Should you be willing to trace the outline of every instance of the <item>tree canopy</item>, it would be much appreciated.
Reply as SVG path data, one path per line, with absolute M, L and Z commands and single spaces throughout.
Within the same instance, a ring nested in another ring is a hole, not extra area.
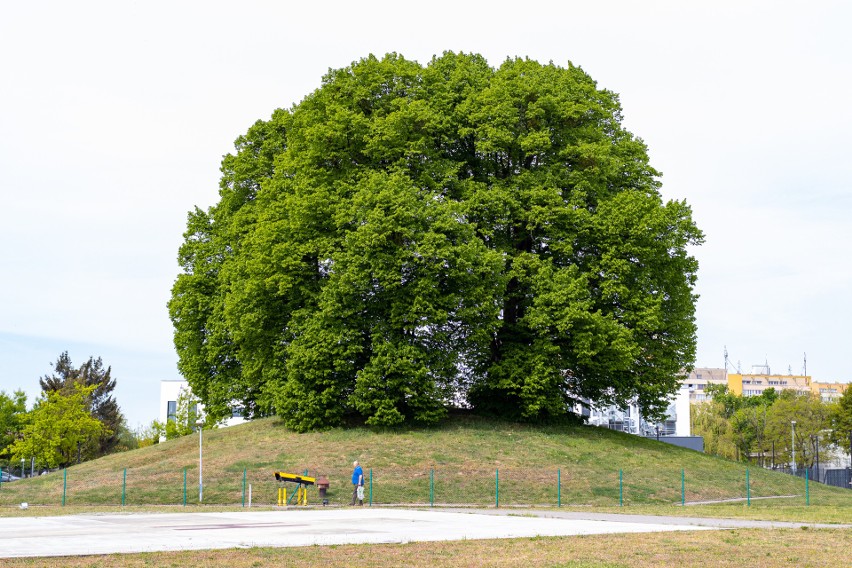
M 59 393 L 67 396 L 75 392 L 78 387 L 91 387 L 86 397 L 87 407 L 93 418 L 101 422 L 104 426 L 98 438 L 87 440 L 83 453 L 87 459 L 109 454 L 120 446 L 122 431 L 126 429 L 124 425 L 124 417 L 113 394 L 117 382 L 111 376 L 111 367 L 104 368 L 102 359 L 91 357 L 78 368 L 74 367 L 67 351 L 61 353 L 54 365 L 54 373 L 40 378 L 40 385 L 44 394 Z
M 830 418 L 832 426 L 832 441 L 841 447 L 850 447 L 850 456 L 852 459 L 852 388 L 847 388 L 832 409 Z
M 212 416 L 225 416 L 238 404 L 246 416 L 278 412 L 290 427 L 302 430 L 338 425 L 347 415 L 361 415 L 368 424 L 435 423 L 452 403 L 519 419 L 538 420 L 566 415 L 580 399 L 620 404 L 636 399 L 649 417 L 664 410 L 681 374 L 692 365 L 695 351 L 694 293 L 697 265 L 687 248 L 703 241 L 685 201 L 662 201 L 658 173 L 650 165 L 644 143 L 623 128 L 618 96 L 599 87 L 582 69 L 511 58 L 495 69 L 480 56 L 448 52 L 422 66 L 395 54 L 366 58 L 325 75 L 322 86 L 296 105 L 252 126 L 223 160 L 219 202 L 207 210 L 190 211 L 169 307 L 181 372 Z
M 11 455 L 8 448 L 14 441 L 20 438 L 24 423 L 27 411 L 26 404 L 26 393 L 22 390 L 15 390 L 11 396 L 4 391 L 0 391 L 0 459 L 8 460 Z
M 835 440 L 839 425 L 832 423 L 832 417 L 837 415 L 838 404 L 825 404 L 819 397 L 809 393 L 798 393 L 793 390 L 782 390 L 778 392 L 771 388 L 764 390 L 759 396 L 744 396 L 731 393 L 725 385 L 709 385 L 706 392 L 713 399 L 691 405 L 692 432 L 705 438 L 705 452 L 719 456 L 746 461 L 755 460 L 761 465 L 767 465 L 771 456 L 777 464 L 792 463 L 794 448 L 796 462 L 799 467 L 810 467 L 814 465 L 818 453 L 822 453 L 824 463 L 832 458 L 832 449 L 828 443 Z M 796 425 L 794 430 L 791 423 L 795 419 Z
M 31 412 L 27 414 L 21 437 L 13 442 L 9 448 L 13 460 L 34 458 L 39 463 L 51 468 L 66 466 L 80 460 L 83 447 L 90 441 L 99 439 L 105 432 L 104 424 L 92 416 L 89 410 L 89 400 L 96 387 L 76 384 L 66 392 L 51 391 L 44 393 Z

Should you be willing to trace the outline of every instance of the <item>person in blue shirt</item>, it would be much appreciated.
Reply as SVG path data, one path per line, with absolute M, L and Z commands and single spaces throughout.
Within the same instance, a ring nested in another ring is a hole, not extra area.
M 357 498 L 359 505 L 363 506 L 363 490 L 364 480 L 363 471 L 357 460 L 353 462 L 352 484 L 354 485 L 352 501 L 351 505 L 354 506 Z

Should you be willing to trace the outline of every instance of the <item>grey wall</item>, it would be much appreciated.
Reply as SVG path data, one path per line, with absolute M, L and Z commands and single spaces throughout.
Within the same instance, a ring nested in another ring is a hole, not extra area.
M 704 444 L 703 437 L 699 436 L 660 436 L 659 441 L 701 452 L 703 453 L 704 449 Z

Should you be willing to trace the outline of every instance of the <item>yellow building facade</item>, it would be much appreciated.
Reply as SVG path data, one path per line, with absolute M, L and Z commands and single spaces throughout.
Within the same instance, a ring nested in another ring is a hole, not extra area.
M 767 388 L 772 388 L 777 391 L 788 390 L 793 390 L 800 394 L 812 394 L 818 396 L 825 402 L 834 402 L 841 397 L 850 385 L 846 383 L 813 381 L 811 376 L 805 375 L 779 375 L 756 373 L 729 373 L 723 368 L 696 368 L 683 381 L 683 385 L 689 389 L 690 397 L 690 403 L 702 402 L 709 399 L 706 390 L 709 385 L 726 385 L 731 393 L 743 396 L 760 396 Z
M 742 396 L 760 396 L 767 388 L 772 388 L 777 391 L 788 390 L 793 390 L 798 394 L 812 394 L 819 397 L 823 402 L 834 402 L 840 398 L 848 388 L 849 384 L 845 383 L 813 381 L 811 376 L 805 375 L 783 375 L 761 374 L 724 373 L 724 369 L 696 369 L 684 382 L 690 389 L 690 402 L 700 402 L 708 398 L 704 393 L 707 386 L 711 384 L 726 384 L 730 393 Z
M 825 402 L 834 402 L 842 396 L 848 387 L 848 383 L 837 383 L 815 382 L 811 382 L 811 390 L 821 398 Z
M 812 393 L 811 384 L 811 377 L 804 375 L 782 375 L 760 374 L 746 374 L 728 373 L 727 381 L 729 392 L 743 396 L 759 396 L 767 389 L 772 388 L 777 391 L 786 390 L 793 390 L 800 394 L 808 394 Z

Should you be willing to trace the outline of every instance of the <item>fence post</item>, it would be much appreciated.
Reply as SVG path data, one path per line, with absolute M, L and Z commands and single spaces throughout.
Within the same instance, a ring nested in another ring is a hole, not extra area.
M 622 507 L 623 505 L 623 470 L 619 469 L 619 506 Z
M 685 471 L 686 470 L 682 469 L 681 484 L 682 502 L 682 506 L 685 506 Z
M 747 501 L 747 506 L 751 507 L 750 506 L 750 487 L 749 472 L 749 468 L 746 468 L 746 479 Z
M 495 469 L 495 507 L 499 509 L 499 469 Z
M 809 472 L 808 468 L 805 468 L 806 494 L 806 506 L 809 506 Z
M 242 507 L 245 508 L 246 494 L 247 469 L 248 468 L 244 468 L 243 485 L 242 490 L 243 488 L 242 495 Z
M 126 488 L 126 484 L 127 470 L 128 469 L 124 468 L 123 477 L 122 498 L 121 504 L 123 508 L 125 506 Z
M 434 469 L 430 469 L 430 507 L 434 507 Z
M 67 479 L 67 468 L 63 469 L 63 486 L 62 505 L 64 508 L 66 501 Z
M 561 469 L 557 469 L 557 503 L 558 507 L 561 507 Z
M 372 506 L 373 496 L 373 472 L 371 467 L 370 470 L 370 477 L 369 498 L 369 504 L 370 508 Z

